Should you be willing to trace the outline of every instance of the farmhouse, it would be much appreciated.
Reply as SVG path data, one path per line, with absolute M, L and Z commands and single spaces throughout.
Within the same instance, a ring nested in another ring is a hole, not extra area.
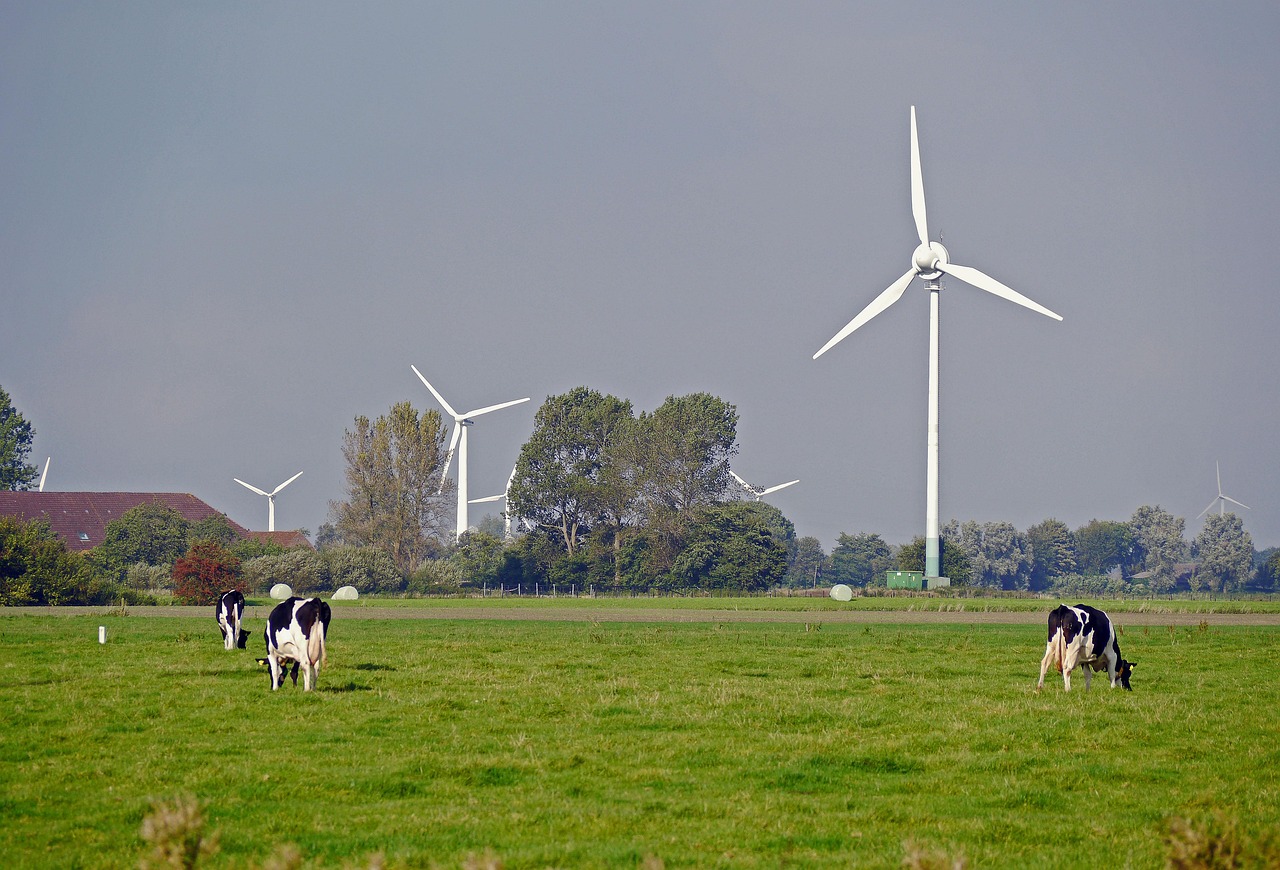
M 14 516 L 24 521 L 44 520 L 65 543 L 68 550 L 86 551 L 103 543 L 107 524 L 120 518 L 127 511 L 144 504 L 158 503 L 174 510 L 193 523 L 224 514 L 193 495 L 186 493 L 84 492 L 48 492 L 0 491 L 0 515 Z M 275 542 L 286 548 L 312 545 L 300 531 L 250 532 L 228 518 L 231 528 L 242 537 Z

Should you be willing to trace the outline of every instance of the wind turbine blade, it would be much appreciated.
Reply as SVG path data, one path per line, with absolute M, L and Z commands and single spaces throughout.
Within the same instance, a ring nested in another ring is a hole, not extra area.
M 43 492 L 44 487 L 48 472 L 51 460 L 51 456 L 47 457 L 45 465 L 39 481 L 38 490 L 39 492 Z
M 411 368 L 450 416 L 456 420 L 461 418 L 443 397 L 411 363 Z
M 929 244 L 924 192 L 918 141 L 915 107 L 911 106 L 911 180 L 912 210 L 920 242 L 925 245 Z
M 799 482 L 799 478 L 791 481 L 764 489 L 761 495 L 769 494 L 793 485 Z
M 496 495 L 487 497 L 472 499 L 468 500 L 470 504 L 492 502 L 497 501 L 504 498 L 504 494 Z
M 303 474 L 302 470 L 296 474 L 275 488 L 270 495 L 274 496 Z
M 233 477 L 234 482 L 239 484 L 258 494 L 269 498 L 272 494 L 266 492 L 252 485 Z
M 1042 306 L 975 268 L 948 263 L 939 262 L 934 265 L 938 269 L 978 288 L 1062 322 L 1063 317 Z
M 1251 509 L 1250 507 L 1230 497 L 1223 495 L 1219 497 L 1226 501 L 1247 509 Z
M 1219 501 L 1221 497 L 1216 497 L 1201 513 L 1197 515 L 1197 519 L 1201 518 L 1211 510 Z
M 463 415 L 466 418 L 478 416 L 507 407 L 525 402 L 530 401 L 530 396 L 520 399 L 506 402 L 470 411 Z
M 1216 472 L 1217 484 L 1219 496 L 1222 496 L 1221 480 L 1220 475 L 1220 463 L 1217 461 L 1215 461 L 1215 468 Z
M 455 422 L 448 451 L 441 478 L 440 486 L 438 490 L 438 494 L 443 491 L 443 487 L 461 434 L 462 426 L 462 422 Z
M 815 360 L 836 344 L 870 320 L 886 309 L 900 298 L 916 273 L 914 268 L 902 276 L 879 295 L 839 332 L 831 339 L 813 356 Z
M 749 484 L 738 475 L 730 468 L 730 473 L 737 482 L 745 489 L 749 491 L 754 491 L 750 484 Z

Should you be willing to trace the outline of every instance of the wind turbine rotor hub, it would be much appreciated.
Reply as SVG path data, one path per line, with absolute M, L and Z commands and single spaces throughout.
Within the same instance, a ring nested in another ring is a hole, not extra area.
M 947 251 L 941 243 L 935 241 L 918 245 L 912 256 L 912 265 L 921 279 L 933 280 L 941 276 L 942 272 L 936 268 L 938 263 L 949 264 L 949 256 Z

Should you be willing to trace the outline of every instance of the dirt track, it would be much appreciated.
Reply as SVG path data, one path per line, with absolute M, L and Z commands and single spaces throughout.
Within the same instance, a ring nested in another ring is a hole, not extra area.
M 674 623 L 955 624 L 1043 625 L 1046 614 L 1039 611 L 1018 612 L 969 610 L 961 611 L 916 610 L 912 611 L 827 610 L 789 611 L 610 607 L 604 604 L 596 607 L 386 607 L 351 605 L 335 605 L 336 619 L 406 619 Z M 1112 611 L 1113 621 L 1122 626 L 1195 626 L 1202 622 L 1218 626 L 1280 626 L 1280 613 L 1168 613 Z M 119 611 L 109 607 L 66 607 L 0 607 L 0 616 L 32 615 L 59 616 L 113 615 Z M 211 607 L 162 606 L 128 608 L 128 616 L 165 618 L 188 617 L 213 619 Z M 265 606 L 246 607 L 247 618 L 266 620 L 270 608 Z

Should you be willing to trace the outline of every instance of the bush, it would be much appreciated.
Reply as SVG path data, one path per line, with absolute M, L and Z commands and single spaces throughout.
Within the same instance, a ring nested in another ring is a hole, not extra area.
M 1071 574 L 1049 579 L 1048 590 L 1060 596 L 1101 596 L 1118 594 L 1134 590 L 1123 578 L 1104 575 L 1089 575 Z
M 180 604 L 195 605 L 215 604 L 223 592 L 232 589 L 245 590 L 245 584 L 241 576 L 240 561 L 232 554 L 213 541 L 201 541 L 192 546 L 188 552 L 174 563 L 172 572 L 175 588 L 175 598 Z
M 407 589 L 410 593 L 419 595 L 434 594 L 453 594 L 461 591 L 463 578 L 460 568 L 451 561 L 439 559 L 427 559 L 420 564 L 408 581 Z
M 328 567 L 322 556 L 312 551 L 300 548 L 273 555 L 260 556 L 243 563 L 243 576 L 246 586 L 256 592 L 265 593 L 276 583 L 286 583 L 296 591 L 329 591 L 336 587 L 331 581 Z
M 169 565 L 152 566 L 140 561 L 130 566 L 126 569 L 124 584 L 129 589 L 145 591 L 156 590 L 172 590 L 173 582 Z
M 124 597 L 129 604 L 145 601 L 145 597 L 129 593 L 116 583 L 113 575 L 103 569 L 93 560 L 81 554 L 67 551 L 64 542 L 50 530 L 48 524 L 41 521 L 26 523 L 12 517 L 0 516 L 0 606 L 48 605 L 106 605 Z
M 340 546 L 323 551 L 321 555 L 328 569 L 330 585 L 334 589 L 347 585 L 354 586 L 361 594 L 372 593 L 395 593 L 405 590 L 405 578 L 390 556 L 380 549 L 372 547 Z

